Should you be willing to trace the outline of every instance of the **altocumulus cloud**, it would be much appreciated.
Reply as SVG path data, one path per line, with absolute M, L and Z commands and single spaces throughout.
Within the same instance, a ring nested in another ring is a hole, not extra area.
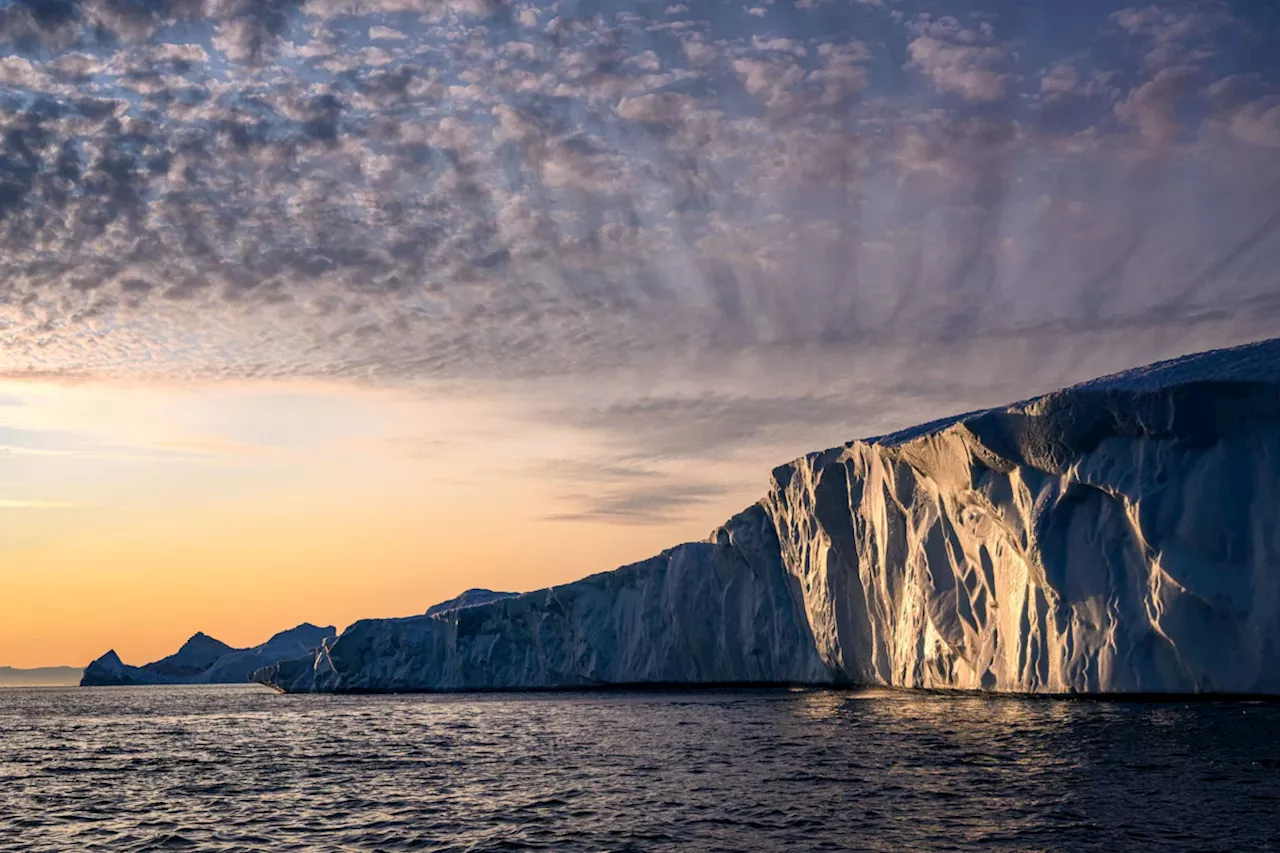
M 1173 330 L 1210 345 L 1274 332 L 1280 313 L 1280 88 L 1275 21 L 1261 4 L 1180 1 L 1153 5 L 780 1 L 755 8 L 712 2 L 500 2 L 496 0 L 12 0 L 0 4 L 0 364 L 7 375 L 332 376 L 373 380 L 554 378 L 629 368 L 631 392 L 602 404 L 569 396 L 554 418 L 609 432 L 640 426 L 653 456 L 678 456 L 712 432 L 731 444 L 806 418 L 845 425 L 896 389 L 874 379 L 874 354 L 932 347 L 963 354 L 1033 342 L 1048 358 L 1070 340 Z M 1003 387 L 991 367 L 932 381 L 919 410 L 959 405 Z M 716 390 L 703 366 L 753 363 L 766 378 L 775 352 L 786 352 L 787 389 L 746 381 Z M 691 385 L 673 395 L 646 386 L 642 366 L 688 365 Z M 859 369 L 796 381 L 795 352 L 814 362 L 858 363 Z M 622 497 L 607 512 L 635 516 L 655 501 Z

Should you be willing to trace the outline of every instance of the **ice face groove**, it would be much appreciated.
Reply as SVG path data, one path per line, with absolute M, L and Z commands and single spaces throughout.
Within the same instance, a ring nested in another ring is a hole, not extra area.
M 806 455 L 773 471 L 768 495 L 701 541 L 678 546 L 644 562 L 572 583 L 424 618 L 357 622 L 312 660 L 266 668 L 257 677 L 285 690 L 492 689 L 659 683 L 851 683 L 1023 693 L 1280 693 L 1280 339 L 1140 368 L 999 409 L 971 413 Z

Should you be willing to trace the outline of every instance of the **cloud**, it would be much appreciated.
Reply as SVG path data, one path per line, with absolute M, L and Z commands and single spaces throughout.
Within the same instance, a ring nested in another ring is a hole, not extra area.
M 1176 2 L 1164 6 L 1128 7 L 1113 13 L 1109 18 L 1129 35 L 1146 40 L 1150 49 L 1143 60 L 1150 69 L 1159 69 L 1179 64 L 1186 64 L 1210 57 L 1214 51 L 1208 47 L 1208 40 L 1219 30 L 1240 23 L 1231 15 L 1228 4 L 1215 0 L 1204 2 Z
M 187 23 L 205 21 L 212 23 L 214 44 L 234 61 L 257 60 L 274 45 L 301 4 L 301 0 L 146 0 L 134 3 L 123 3 L 118 0 L 20 0 L 0 10 L 0 41 L 23 51 L 39 48 L 60 51 L 112 42 L 137 43 L 154 37 L 161 28 L 171 22 Z
M 169 462 L 177 461 L 220 464 L 219 457 L 234 456 L 260 456 L 274 451 L 273 449 L 212 438 L 202 438 L 151 444 L 136 443 L 128 444 L 100 440 L 87 433 L 56 429 L 22 429 L 0 426 L 0 457 L 35 457 L 79 459 Z
M 162 452 L 172 451 L 186 455 L 200 456 L 261 457 L 277 453 L 281 448 L 213 436 L 198 436 L 187 438 L 158 442 L 152 446 Z
M 868 402 L 815 395 L 793 396 L 781 395 L 751 396 L 708 393 L 695 396 L 652 396 L 616 402 L 597 407 L 586 406 L 549 413 L 550 418 L 601 435 L 617 454 L 613 458 L 649 463 L 660 460 L 718 457 L 727 459 L 744 448 L 804 432 L 806 423 L 823 423 L 827 429 L 842 422 L 850 424 L 867 414 Z
M 666 524 L 687 516 L 691 508 L 724 495 L 725 489 L 714 486 L 669 482 L 658 486 L 636 488 L 600 493 L 563 495 L 560 499 L 571 504 L 577 504 L 579 508 L 549 515 L 547 519 L 553 521 L 602 522 L 615 524 L 644 525 Z
M 1242 141 L 1255 145 L 1275 148 L 1280 146 L 1280 96 L 1268 96 L 1241 106 L 1229 116 L 1228 125 L 1233 136 Z
M 73 502 L 21 499 L 12 499 L 0 498 L 0 510 L 5 509 L 71 509 L 78 508 L 82 505 Z
M 1177 103 L 1195 90 L 1199 75 L 1199 70 L 1191 65 L 1160 69 L 1151 79 L 1130 91 L 1127 97 L 1115 105 L 1115 115 L 1123 121 L 1137 128 L 1142 137 L 1151 143 L 1167 143 L 1173 140 L 1182 127 L 1177 115 Z
M 627 120 L 652 123 L 669 123 L 680 120 L 697 110 L 697 101 L 691 97 L 673 92 L 653 93 L 622 99 L 617 106 L 618 115 Z
M 1110 7 L 1067 27 L 1050 8 L 1042 39 L 1028 37 L 1017 16 L 994 6 L 960 18 L 919 15 L 911 4 L 770 4 L 764 17 L 710 15 L 700 4 L 555 7 L 389 0 L 312 0 L 306 3 L 143 4 L 105 29 L 89 26 L 107 5 L 72 4 L 62 18 L 13 3 L 0 16 L 7 54 L 0 62 L 0 338 L 7 376 L 219 378 L 336 377 L 365 384 L 455 380 L 473 395 L 523 394 L 521 429 L 564 431 L 580 443 L 575 456 L 532 473 L 556 483 L 555 517 L 623 524 L 666 523 L 760 492 L 766 467 L 803 452 L 1184 351 L 1280 332 L 1274 280 L 1277 93 L 1271 68 L 1249 66 L 1245 27 L 1144 12 L 1115 17 Z M 140 449 L 52 445 L 0 434 L 14 454 L 101 454 L 255 462 L 257 450 L 201 442 Z M 406 437 L 380 442 L 379 451 L 418 460 L 450 449 Z
M 983 38 L 974 30 L 961 30 L 954 34 L 955 41 L 925 34 L 908 44 L 909 63 L 926 74 L 939 91 L 953 93 L 971 101 L 996 101 L 1004 98 L 1010 75 L 994 70 L 1002 65 L 1007 57 L 1007 50 L 1000 45 L 975 43 Z
M 1122 93 L 1116 84 L 1119 72 L 1094 67 L 1087 56 L 1078 56 L 1056 62 L 1039 73 L 1039 89 L 1044 103 L 1052 108 L 1060 107 L 1074 99 L 1088 99 L 1097 98 L 1113 102 Z
M 0 9 L 0 36 L 10 48 L 0 64 L 0 339 L 11 375 L 340 376 L 367 382 L 564 376 L 798 346 L 836 349 L 852 341 L 991 340 L 1027 329 L 1183 316 L 1181 271 L 1209 269 L 1267 218 L 1277 115 L 1265 68 L 1245 95 L 1206 62 L 1150 68 L 1143 58 L 1159 43 L 1185 46 L 1184 56 L 1227 49 L 1244 30 L 1214 15 L 1106 9 L 1074 29 L 1050 26 L 1047 46 L 1023 37 L 1018 19 L 995 8 L 959 18 L 825 2 L 807 10 L 772 3 L 765 18 L 707 16 L 699 5 L 668 16 L 666 5 L 545 9 L 496 3 L 383 0 L 13 3 Z M 1275 249 L 1265 239 L 1194 298 L 1230 314 L 1263 299 L 1272 288 L 1257 271 Z M 716 418 L 769 422 L 769 408 L 728 409 Z M 1184 215 L 1213 199 L 1212 228 Z M 697 423 L 697 411 L 674 410 L 672 423 Z M 632 380 L 637 400 L 651 397 L 645 377 Z M 842 417 L 836 409 L 815 402 L 821 419 Z M 1136 160 L 1158 147 L 1165 160 Z M 673 443 L 654 428 L 654 447 Z
M 704 66 L 716 61 L 720 55 L 719 51 L 713 46 L 699 38 L 691 38 L 683 42 L 682 50 L 689 62 L 696 66 Z
M 1111 19 L 1129 34 L 1149 37 L 1159 42 L 1178 42 L 1205 35 L 1224 24 L 1226 14 L 1221 4 L 1210 3 L 1206 4 L 1212 11 L 1207 12 L 1188 4 L 1182 4 L 1183 8 L 1179 9 L 1151 5 L 1141 8 L 1127 7 L 1112 14 Z
M 1080 83 L 1078 71 L 1071 63 L 1059 62 L 1052 67 L 1041 77 L 1040 84 L 1041 92 L 1050 97 L 1058 96 L 1075 91 Z
M 780 56 L 768 59 L 747 58 L 734 60 L 732 64 L 733 69 L 741 77 L 744 88 L 750 94 L 759 98 L 769 107 L 779 107 L 793 102 L 789 90 L 803 78 L 805 73 L 801 65 L 791 58 Z
M 551 459 L 537 464 L 529 473 L 541 480 L 559 486 L 556 500 L 560 508 L 547 514 L 547 520 L 558 521 L 599 522 L 629 525 L 666 524 L 687 515 L 690 509 L 724 496 L 728 490 L 722 484 L 662 470 L 601 460 L 577 459 Z
M 1215 82 L 1205 89 L 1213 112 L 1212 122 L 1231 136 L 1248 144 L 1266 147 L 1280 147 L 1280 87 L 1269 83 L 1256 73 L 1231 76 Z

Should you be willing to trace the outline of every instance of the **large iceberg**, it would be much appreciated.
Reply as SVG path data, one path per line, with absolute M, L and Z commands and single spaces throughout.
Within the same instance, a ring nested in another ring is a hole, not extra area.
M 307 657 L 263 668 L 253 677 L 285 691 L 536 689 L 610 685 L 752 683 L 845 684 L 1036 693 L 1209 693 L 1280 694 L 1280 339 L 1151 365 L 998 409 L 969 413 L 803 457 L 774 471 L 769 495 L 700 542 L 680 545 L 650 560 L 562 586 L 418 617 L 360 621 Z
M 262 644 L 248 649 L 236 649 L 203 633 L 196 633 L 173 655 L 139 667 L 124 664 L 113 649 L 94 661 L 84 671 L 80 686 L 242 683 L 250 681 L 252 673 L 268 664 L 314 653 L 325 641 L 336 636 L 335 627 L 319 627 L 305 623 L 292 629 L 278 633 Z

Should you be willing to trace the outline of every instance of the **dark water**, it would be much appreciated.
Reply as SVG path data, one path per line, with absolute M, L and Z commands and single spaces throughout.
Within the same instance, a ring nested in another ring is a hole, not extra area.
M 0 850 L 438 851 L 861 850 L 1280 850 L 1280 705 L 1249 703 L 1161 704 L 1005 700 L 881 693 L 755 691 L 703 693 L 365 697 L 286 697 L 253 687 L 0 690 Z

